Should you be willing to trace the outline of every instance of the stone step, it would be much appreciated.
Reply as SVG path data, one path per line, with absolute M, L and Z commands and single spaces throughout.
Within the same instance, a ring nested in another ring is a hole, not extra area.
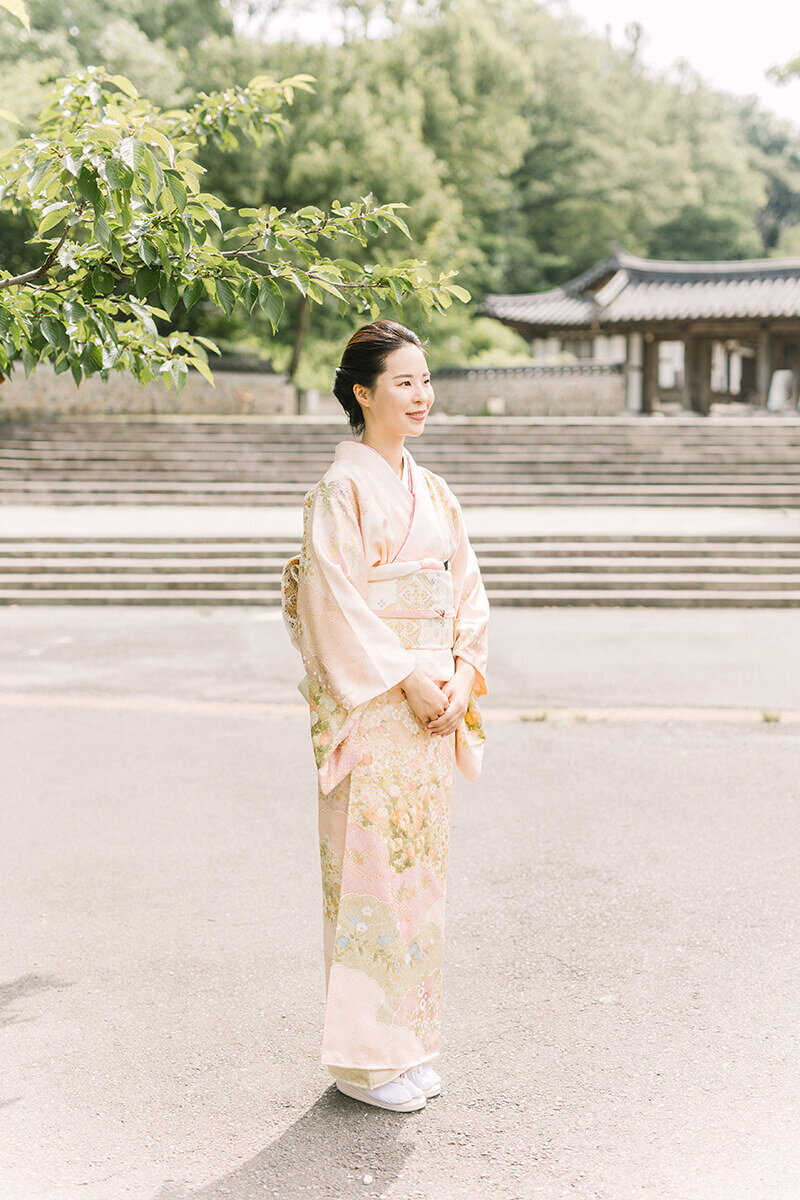
M 515 458 L 526 452 L 561 455 L 574 451 L 590 453 L 595 449 L 606 455 L 650 455 L 658 459 L 668 453 L 695 455 L 724 451 L 760 458 L 773 453 L 791 454 L 800 449 L 800 438 L 740 438 L 676 439 L 665 436 L 644 440 L 630 439 L 606 439 L 596 436 L 554 438 L 549 436 L 465 439 L 455 430 L 445 440 L 427 436 L 412 452 L 415 458 L 436 455 L 447 459 L 460 454 L 476 457 L 488 449 Z M 93 438 L 85 435 L 79 438 L 13 438 L 0 434 L 0 449 L 7 458 L 53 454 L 70 457 L 92 449 L 99 454 L 116 455 L 122 458 L 174 455 L 260 454 L 266 456 L 289 452 L 312 461 L 321 456 L 330 458 L 337 443 L 348 438 L 328 439 L 317 437 L 304 441 L 273 438 L 269 433 L 253 432 L 246 438 L 232 440 L 219 438 L 196 441 L 170 436 L 168 431 L 148 441 L 117 438 Z
M 662 493 L 691 494 L 726 491 L 741 494 L 757 491 L 776 494 L 782 491 L 800 496 L 800 471 L 790 475 L 766 471 L 758 475 L 740 474 L 715 475 L 709 471 L 701 475 L 631 472 L 626 474 L 601 470 L 590 474 L 579 472 L 554 474 L 520 471 L 511 478 L 499 473 L 479 478 L 473 473 L 448 472 L 448 483 L 461 498 L 489 489 L 515 496 L 531 489 L 598 491 L 599 495 L 607 491 L 657 489 Z M 240 470 L 204 476 L 197 471 L 185 478 L 175 473 L 132 472 L 128 477 L 103 474 L 94 470 L 84 472 L 46 473 L 28 473 L 16 478 L 0 474 L 0 493 L 19 494 L 51 491 L 65 494 L 83 491 L 97 492 L 111 496 L 120 490 L 145 492 L 172 489 L 203 494 L 207 492 L 294 492 L 304 496 L 315 482 L 287 472 L 253 473 Z
M 435 458 L 450 462 L 462 457 L 473 462 L 480 461 L 488 449 L 495 458 L 515 462 L 532 457 L 544 460 L 572 458 L 573 454 L 589 460 L 597 453 L 607 458 L 631 458 L 664 461 L 676 457 L 701 459 L 728 456 L 759 461 L 776 456 L 795 461 L 800 441 L 760 442 L 752 438 L 732 445 L 719 441 L 687 444 L 664 438 L 644 445 L 629 442 L 608 444 L 598 439 L 566 442 L 517 439 L 499 442 L 486 439 L 473 443 L 454 438 L 446 442 L 427 440 L 413 447 L 414 459 Z M 311 444 L 278 442 L 256 438 L 238 443 L 218 441 L 199 444 L 186 444 L 166 438 L 150 443 L 132 444 L 115 441 L 80 440 L 70 444 L 56 439 L 46 442 L 0 439 L 0 462 L 45 461 L 49 458 L 68 461 L 85 458 L 87 454 L 111 460 L 134 461 L 153 459 L 183 461 L 198 458 L 212 460 L 224 456 L 272 462 L 290 455 L 304 462 L 329 462 L 335 445 L 318 441 Z
M 800 607 L 800 589 L 792 592 L 740 592 L 670 588 L 660 591 L 631 588 L 619 592 L 600 589 L 549 589 L 534 593 L 521 589 L 499 589 L 489 595 L 494 606 L 521 606 L 530 607 L 563 606 L 708 607 L 764 608 L 771 607 Z M 50 605 L 57 604 L 158 605 L 208 607 L 233 604 L 277 608 L 278 597 L 264 591 L 245 589 L 234 591 L 196 589 L 182 590 L 173 587 L 167 590 L 118 588 L 106 589 L 59 589 L 55 591 L 22 589 L 12 587 L 0 587 L 0 604 Z
M 639 574 L 638 570 L 602 573 L 573 571 L 555 576 L 551 573 L 526 572 L 497 574 L 486 580 L 487 592 L 509 589 L 535 591 L 563 587 L 573 589 L 596 589 L 601 583 L 604 590 L 627 589 L 634 587 L 641 590 L 658 589 L 675 586 L 682 590 L 758 591 L 763 590 L 775 592 L 800 590 L 800 574 L 796 571 L 788 575 L 775 574 L 742 576 L 734 573 L 709 573 L 686 572 L 677 577 L 668 573 Z
M 626 442 L 607 443 L 600 439 L 516 439 L 499 441 L 486 438 L 474 442 L 466 441 L 456 435 L 445 441 L 426 438 L 418 444 L 412 444 L 413 456 L 420 461 L 433 457 L 448 461 L 463 457 L 476 461 L 488 450 L 498 457 L 514 461 L 531 456 L 546 458 L 566 458 L 575 453 L 587 458 L 597 453 L 609 458 L 620 457 L 650 458 L 656 461 L 673 458 L 730 455 L 759 461 L 775 455 L 791 458 L 800 450 L 800 440 L 777 439 L 773 441 L 749 439 L 732 444 L 721 440 L 687 443 L 665 438 L 646 443 Z M 242 442 L 214 441 L 193 444 L 165 435 L 160 439 L 145 443 L 133 443 L 116 440 L 82 439 L 71 443 L 58 438 L 48 441 L 0 438 L 0 461 L 54 458 L 75 459 L 91 454 L 123 461 L 142 459 L 184 459 L 196 457 L 213 459 L 220 456 L 251 457 L 271 461 L 288 454 L 306 462 L 329 461 L 337 443 L 316 439 L 311 443 L 282 442 L 256 436 Z
M 536 504 L 563 506 L 592 503 L 602 505 L 793 507 L 800 501 L 800 417 L 652 420 L 627 416 L 616 418 L 434 418 L 415 452 L 421 463 L 445 475 L 465 505 Z M 297 505 L 328 465 L 334 445 L 348 436 L 339 417 L 238 420 L 71 420 L 67 422 L 4 422 L 0 428 L 0 504 L 74 504 Z
M 0 485 L 2 492 L 19 495 L 92 493 L 114 495 L 123 487 L 132 494 L 170 493 L 176 496 L 196 495 L 248 494 L 267 497 L 288 492 L 305 494 L 306 485 L 300 483 L 262 480 L 244 483 L 237 479 L 224 482 L 213 482 L 171 479 L 166 482 L 142 480 L 125 481 L 78 479 L 51 481 L 5 480 Z M 580 484 L 582 493 L 599 496 L 619 493 L 686 496 L 691 495 L 717 495 L 719 484 L 702 481 L 673 483 L 626 481 L 603 483 L 593 481 Z M 492 495 L 501 491 L 513 497 L 537 491 L 543 495 L 573 493 L 578 481 L 570 480 L 548 483 L 536 480 L 514 481 L 492 480 Z M 749 484 L 731 480 L 724 483 L 726 493 L 748 495 L 757 491 L 767 497 L 783 494 L 793 494 L 800 498 L 800 476 L 788 483 L 758 481 Z M 486 485 L 464 481 L 459 486 L 459 496 L 483 496 Z
M 748 431 L 760 434 L 794 436 L 800 431 L 800 413 L 751 413 L 734 418 L 717 415 L 705 418 L 693 415 L 666 418 L 627 414 L 582 417 L 566 415 L 470 416 L 440 413 L 433 409 L 426 427 L 426 434 L 457 429 L 467 436 L 490 430 L 497 435 L 539 430 L 605 433 L 616 436 L 649 436 L 665 430 L 671 436 L 747 435 Z M 87 430 L 119 432 L 120 436 L 143 436 L 170 428 L 177 434 L 211 437 L 223 432 L 235 437 L 253 429 L 269 429 L 277 436 L 303 437 L 310 431 L 326 432 L 333 436 L 349 436 L 345 413 L 338 411 L 330 414 L 306 415 L 212 415 L 201 417 L 194 415 L 103 415 L 79 417 L 27 418 L 7 416 L 0 422 L 0 428 L 14 435 L 34 431 L 45 437 L 53 433 L 77 435 Z
M 672 588 L 661 591 L 650 591 L 633 588 L 623 591 L 559 589 L 544 590 L 535 594 L 535 602 L 528 591 L 510 588 L 498 590 L 491 595 L 491 604 L 498 606 L 524 606 L 529 607 L 578 606 L 667 607 L 673 608 L 694 607 L 728 607 L 747 608 L 800 607 L 800 589 L 794 592 L 745 592 L 683 590 Z
M 752 579 L 800 578 L 800 555 L 787 562 L 777 562 L 768 558 L 756 560 L 744 557 L 735 559 L 702 558 L 672 559 L 611 556 L 603 559 L 565 556 L 557 559 L 531 557 L 522 559 L 480 557 L 481 570 L 488 585 L 495 586 L 499 579 L 523 577 L 531 580 L 566 574 L 594 578 L 600 573 L 609 581 L 618 576 L 689 576 L 739 579 L 744 575 Z M 88 558 L 77 555 L 56 559 L 33 555 L 10 557 L 0 552 L 0 575 L 22 578 L 34 583 L 39 579 L 80 575 L 93 578 L 101 575 L 110 577 L 133 574 L 180 577 L 200 574 L 215 575 L 222 571 L 231 576 L 256 575 L 263 580 L 279 582 L 285 558 L 252 557 L 176 556 L 154 559 L 116 556 Z
M 666 508 L 680 506 L 730 508 L 797 508 L 798 496 L 781 493 L 767 496 L 759 493 L 736 495 L 673 495 L 632 494 L 621 491 L 598 497 L 574 490 L 561 495 L 545 494 L 532 490 L 514 497 L 501 493 L 477 493 L 462 499 L 464 507 L 530 506 L 545 505 L 550 507 L 569 508 L 588 503 L 604 506 Z M 177 494 L 165 491 L 145 493 L 122 492 L 100 495 L 96 493 L 5 493 L 0 488 L 0 504 L 33 505 L 69 504 L 74 507 L 103 505 L 166 506 L 177 504 L 200 508 L 218 506 L 227 507 L 272 505 L 296 507 L 303 503 L 304 491 L 277 493 L 272 496 L 224 493 L 214 494 Z
M 800 451 L 799 456 L 785 462 L 733 462 L 728 459 L 716 463 L 699 457 L 693 462 L 680 461 L 644 462 L 636 460 L 625 462 L 594 455 L 584 461 L 572 456 L 560 461 L 540 461 L 530 456 L 512 463 L 499 457 L 482 455 L 474 461 L 460 460 L 445 464 L 429 461 L 424 464 L 432 470 L 437 467 L 451 479 L 453 474 L 503 476 L 512 481 L 522 474 L 541 475 L 628 475 L 727 476 L 735 480 L 739 476 L 785 475 L 796 480 L 800 478 Z M 126 479 L 129 475 L 172 474 L 194 479 L 227 478 L 245 472 L 255 478 L 283 478 L 313 482 L 323 474 L 330 460 L 320 459 L 314 471 L 303 463 L 283 455 L 273 462 L 251 461 L 244 457 L 227 459 L 223 455 L 204 461 L 188 457 L 185 462 L 139 460 L 128 462 L 107 462 L 96 456 L 86 457 L 84 461 L 63 462 L 50 457 L 40 462 L 0 462 L 0 478 L 16 479 L 21 475 L 58 475 L 68 479 L 91 473 L 108 479 Z
M 529 533 L 505 535 L 475 535 L 471 540 L 473 546 L 512 552 L 526 551 L 529 546 L 560 547 L 569 552 L 573 545 L 587 551 L 593 547 L 638 547 L 661 546 L 667 549 L 689 547 L 720 547 L 726 553 L 740 546 L 760 546 L 800 550 L 800 538 L 792 534 L 673 534 L 629 533 L 623 534 L 595 533 L 574 534 L 568 533 Z M 102 551 L 119 547 L 132 547 L 158 550 L 162 547 L 193 548 L 267 548 L 275 551 L 296 548 L 300 544 L 297 538 L 279 535 L 249 536 L 88 536 L 60 535 L 31 538 L 19 535 L 9 537 L 0 535 L 0 548 L 28 546 L 50 548 L 94 547 Z
M 105 572 L 100 570 L 89 573 L 76 572 L 54 573 L 10 573 L 0 564 L 0 588 L 12 586 L 37 592 L 102 588 L 115 589 L 121 580 L 125 588 L 139 589 L 171 590 L 173 586 L 186 590 L 202 589 L 223 591 L 236 590 L 244 587 L 280 597 L 280 578 L 275 574 L 270 575 L 262 572 L 248 572 L 246 578 L 242 579 L 227 572 L 219 574 L 210 570 L 187 574 L 181 572 L 171 575 L 146 572 Z

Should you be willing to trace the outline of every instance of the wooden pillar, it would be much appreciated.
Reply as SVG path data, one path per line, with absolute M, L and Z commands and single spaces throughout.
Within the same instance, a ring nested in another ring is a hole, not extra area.
M 708 338 L 698 339 L 697 354 L 697 371 L 698 391 L 697 398 L 698 406 L 697 411 L 706 417 L 710 412 L 712 399 L 711 388 L 712 339 Z
M 627 334 L 626 361 L 626 401 L 628 410 L 634 412 L 641 412 L 643 403 L 642 345 L 642 335 L 637 332 Z
M 683 407 L 692 411 L 699 411 L 698 404 L 699 387 L 698 368 L 698 348 L 697 339 L 692 335 L 687 334 L 683 339 L 684 357 Z
M 646 414 L 652 414 L 657 404 L 658 394 L 658 343 L 653 334 L 644 334 L 643 357 L 643 377 L 642 412 Z
M 711 371 L 711 355 L 712 343 L 710 339 L 688 334 L 684 340 L 685 362 L 685 393 L 688 407 L 694 412 L 703 415 L 709 415 L 711 401 L 710 379 Z
M 787 366 L 791 369 L 793 374 L 792 393 L 790 403 L 792 409 L 797 409 L 800 396 L 800 344 L 791 343 L 787 346 L 786 359 Z
M 768 327 L 762 327 L 759 333 L 756 355 L 756 384 L 757 402 L 762 407 L 766 406 L 772 373 L 770 332 Z

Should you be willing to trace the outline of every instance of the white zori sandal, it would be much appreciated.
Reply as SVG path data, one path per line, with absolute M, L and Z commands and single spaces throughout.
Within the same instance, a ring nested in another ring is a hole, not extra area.
M 404 1076 L 400 1075 L 396 1079 L 372 1089 L 368 1089 L 346 1081 L 335 1079 L 335 1087 L 343 1094 L 373 1106 L 399 1112 L 415 1111 L 425 1107 L 426 1099 L 423 1091 Z
M 429 1063 L 424 1063 L 414 1068 L 406 1070 L 401 1078 L 417 1087 L 426 1098 L 431 1098 L 441 1093 L 441 1078 Z

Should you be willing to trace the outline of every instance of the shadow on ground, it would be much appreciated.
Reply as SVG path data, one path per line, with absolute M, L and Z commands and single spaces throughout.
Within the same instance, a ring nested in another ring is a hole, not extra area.
M 34 1017 L 23 1017 L 10 1006 L 25 1000 L 39 992 L 74 986 L 70 983 L 65 982 L 52 975 L 29 974 L 0 985 L 0 1027 L 34 1020 Z
M 240 1167 L 197 1189 L 185 1189 L 166 1182 L 153 1200 L 263 1200 L 267 1197 L 310 1196 L 317 1200 L 329 1197 L 345 1200 L 351 1195 L 360 1197 L 385 1193 L 399 1176 L 407 1156 L 414 1149 L 412 1141 L 398 1142 L 399 1127 L 396 1114 L 354 1105 L 331 1086 L 310 1109 L 277 1139 Z M 403 1122 L 413 1122 L 416 1114 L 408 1114 Z M 414 1132 L 406 1127 L 405 1134 Z

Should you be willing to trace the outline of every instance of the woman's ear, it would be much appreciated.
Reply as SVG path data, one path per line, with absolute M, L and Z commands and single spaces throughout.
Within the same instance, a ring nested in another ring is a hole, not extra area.
M 353 393 L 355 397 L 362 409 L 369 406 L 370 393 L 362 384 L 353 384 Z

